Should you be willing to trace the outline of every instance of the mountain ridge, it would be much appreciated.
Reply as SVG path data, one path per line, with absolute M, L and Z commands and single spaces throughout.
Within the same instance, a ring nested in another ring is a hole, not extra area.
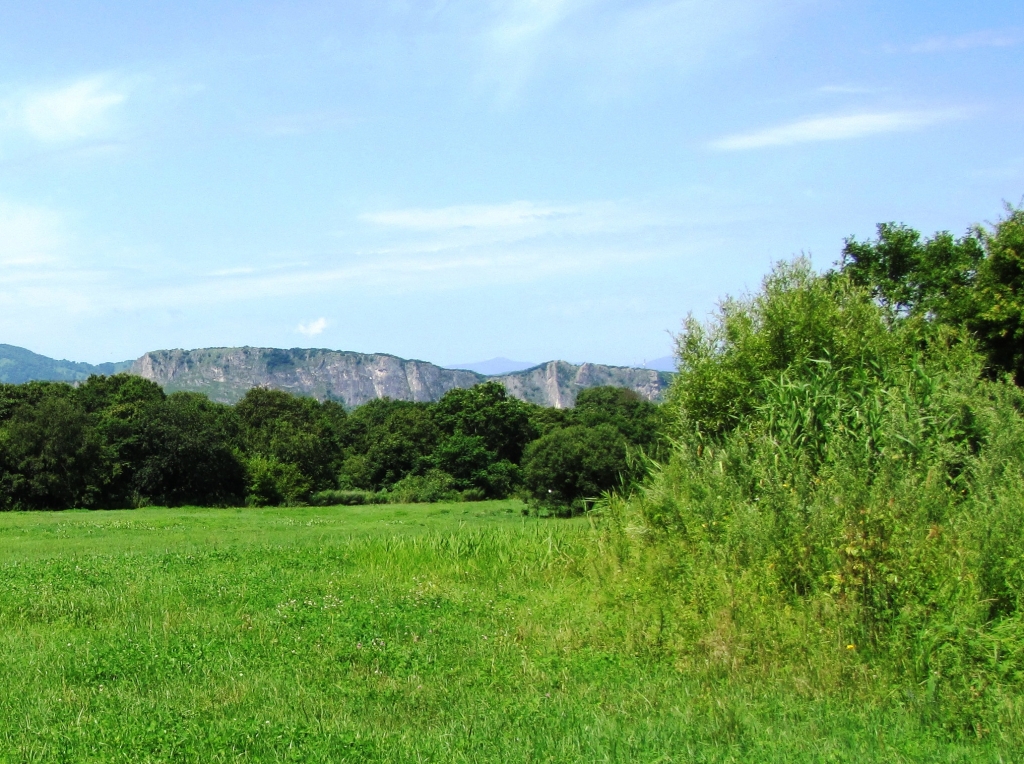
M 390 354 L 301 348 L 286 349 L 247 347 L 158 350 L 144 354 L 132 365 L 131 372 L 160 384 L 166 390 L 203 392 L 212 399 L 233 404 L 251 387 L 268 387 L 317 398 L 339 400 L 351 408 L 381 397 L 424 402 L 438 400 L 450 389 L 471 387 L 484 381 L 495 381 L 504 385 L 511 395 L 537 404 L 559 408 L 571 408 L 580 389 L 605 384 L 632 389 L 648 400 L 660 400 L 672 375 L 655 370 L 550 361 L 520 371 L 491 376 L 468 370 L 448 369 L 418 359 L 404 359 Z
M 38 379 L 76 383 L 86 380 L 90 374 L 110 374 L 122 371 L 154 381 L 168 392 L 186 391 L 203 393 L 215 401 L 234 404 L 252 387 L 265 387 L 326 400 L 331 398 L 351 408 L 381 397 L 422 402 L 438 401 L 450 388 L 468 388 L 485 381 L 498 381 L 515 397 L 541 405 L 562 408 L 572 407 L 580 390 L 603 384 L 632 389 L 647 400 L 661 400 L 672 374 L 654 370 L 586 363 L 576 364 L 555 360 L 505 374 L 489 375 L 466 369 L 451 369 L 417 359 L 405 359 L 388 353 L 362 353 L 321 348 L 266 348 L 250 346 L 149 351 L 134 361 L 94 365 L 51 359 L 14 346 L 0 345 L 0 382 L 23 382 Z
M 60 381 L 72 383 L 83 381 L 93 374 L 114 374 L 128 369 L 134 361 L 110 362 L 95 365 L 82 362 L 53 359 L 14 345 L 0 344 L 0 383 L 17 384 L 32 381 Z

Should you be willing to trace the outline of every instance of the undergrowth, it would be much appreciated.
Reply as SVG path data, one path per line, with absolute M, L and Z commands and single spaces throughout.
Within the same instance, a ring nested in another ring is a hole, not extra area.
M 671 656 L 682 665 L 715 670 L 728 677 L 771 676 L 825 693 L 844 688 L 899 707 L 950 736 L 984 737 L 994 733 L 1024 745 L 1024 420 L 1024 395 L 1009 382 L 982 380 L 982 361 L 967 335 L 887 312 L 839 275 L 820 276 L 802 261 L 779 266 L 753 298 L 727 301 L 707 325 L 690 320 L 678 341 L 680 372 L 672 392 L 675 440 L 670 460 L 652 468 L 647 484 L 629 497 L 607 497 L 602 507 L 605 519 L 596 568 L 618 628 L 637 648 Z

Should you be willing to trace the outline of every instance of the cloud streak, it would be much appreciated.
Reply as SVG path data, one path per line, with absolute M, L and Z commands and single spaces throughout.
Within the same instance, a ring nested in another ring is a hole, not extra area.
M 720 0 L 712 5 L 698 0 L 648 0 L 628 4 L 611 0 L 507 0 L 499 3 L 487 29 L 480 35 L 484 56 L 482 78 L 497 85 L 499 102 L 514 98 L 529 81 L 554 70 L 584 83 L 589 97 L 601 99 L 630 91 L 637 78 L 653 69 L 675 70 L 678 74 L 690 72 L 712 57 L 732 56 L 744 48 L 744 41 L 786 16 L 798 2 L 794 0 Z
M 710 142 L 710 148 L 720 151 L 737 151 L 788 146 L 806 143 L 848 140 L 882 134 L 915 131 L 964 117 L 964 112 L 956 110 L 926 110 L 906 111 L 868 112 L 854 114 L 815 116 L 776 126 L 750 132 L 725 136 Z
M 61 143 L 89 138 L 106 133 L 110 129 L 112 112 L 127 100 L 127 93 L 122 89 L 115 87 L 107 76 L 98 75 L 79 80 L 62 87 L 45 89 L 27 93 L 10 100 L 3 109 L 5 116 L 3 121 L 8 129 L 15 129 L 42 143 Z
M 424 231 L 436 231 L 462 229 L 503 228 L 529 226 L 579 216 L 583 210 L 578 206 L 553 206 L 524 201 L 493 205 L 467 205 L 428 209 L 417 208 L 386 211 L 366 214 L 361 217 L 364 221 L 387 227 Z
M 54 261 L 65 242 L 60 218 L 54 211 L 43 208 L 6 204 L 0 201 L 0 266 L 7 268 L 15 268 L 29 266 L 36 266 Z M 8 279 L 13 278 L 10 272 L 4 275 Z
M 1018 29 L 1009 30 L 985 30 L 957 36 L 939 36 L 928 39 L 909 47 L 909 51 L 913 53 L 939 53 L 965 51 L 980 48 L 995 48 L 1010 47 L 1020 44 L 1024 39 L 1024 32 Z

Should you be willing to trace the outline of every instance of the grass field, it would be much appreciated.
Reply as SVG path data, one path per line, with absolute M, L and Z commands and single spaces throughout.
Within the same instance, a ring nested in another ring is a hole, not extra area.
M 781 679 L 745 679 L 679 669 L 670 657 L 632 654 L 616 632 L 586 567 L 589 522 L 525 519 L 516 501 L 471 504 L 281 509 L 155 509 L 109 512 L 20 513 L 0 515 L 0 762 L 139 761 L 452 761 L 566 762 L 769 761 L 1015 761 L 1016 752 L 1000 749 L 998 734 L 979 742 L 949 740 L 888 700 L 868 702 L 856 691 L 822 694 Z

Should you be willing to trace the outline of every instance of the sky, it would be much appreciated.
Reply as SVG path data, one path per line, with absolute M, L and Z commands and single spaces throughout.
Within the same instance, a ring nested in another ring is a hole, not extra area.
M 929 233 L 998 220 L 1005 204 L 1024 202 L 1024 3 L 874 0 L 418 0 L 248 2 L 77 0 L 64 2 L 0 0 L 0 341 L 54 357 L 94 363 L 134 358 L 151 349 L 223 346 L 317 347 L 393 354 L 447 364 L 492 358 L 635 364 L 672 353 L 672 337 L 688 314 L 707 319 L 721 298 L 755 290 L 773 263 L 805 254 L 821 270 L 835 263 L 846 237 L 870 238 L 878 222 L 899 221 Z

